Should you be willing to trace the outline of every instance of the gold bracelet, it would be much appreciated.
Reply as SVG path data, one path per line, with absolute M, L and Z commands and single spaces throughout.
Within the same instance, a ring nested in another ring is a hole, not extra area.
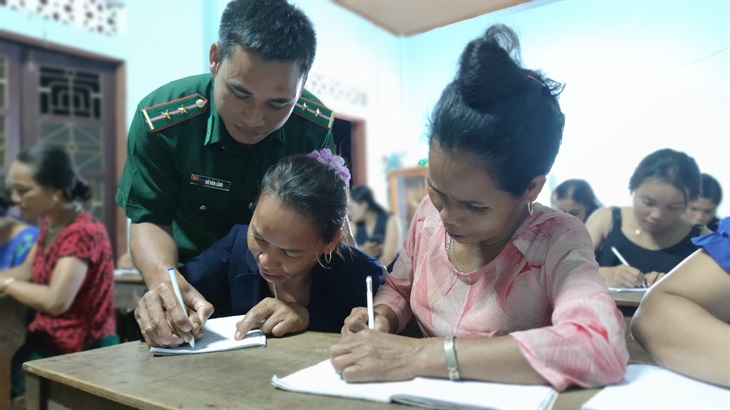
M 454 339 L 456 338 L 453 336 L 449 336 L 445 338 L 444 345 L 444 350 L 446 362 L 446 366 L 448 371 L 449 379 L 453 381 L 460 380 L 458 365 L 456 357 Z
M 14 277 L 10 277 L 0 282 L 0 293 L 2 293 L 4 294 L 6 289 L 8 285 L 15 281 L 17 279 Z

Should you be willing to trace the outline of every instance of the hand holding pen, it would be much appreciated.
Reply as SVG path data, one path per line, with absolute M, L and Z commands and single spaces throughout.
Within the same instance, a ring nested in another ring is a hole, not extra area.
M 187 315 L 187 307 L 184 302 L 183 298 L 181 294 L 174 267 L 169 267 L 168 272 L 174 293 L 179 303 L 179 308 L 180 306 Z M 191 333 L 187 339 L 184 335 L 179 335 L 189 343 L 191 347 L 195 348 L 195 335 Z
M 175 347 L 202 335 L 202 330 L 206 320 L 214 311 L 213 306 L 196 290 L 182 279 L 175 278 L 182 301 L 177 297 L 171 278 L 152 287 L 142 297 L 135 310 L 135 317 L 144 338 L 149 346 L 168 347 Z M 176 270 L 172 269 L 173 276 Z M 169 275 L 171 270 L 167 269 Z
M 632 267 L 615 246 L 611 246 L 611 250 L 624 267 L 616 269 L 617 281 L 624 285 L 628 283 L 632 286 L 623 286 L 626 287 L 641 287 L 648 288 L 646 278 L 641 271 Z M 637 280 L 641 280 L 641 286 L 636 286 Z
M 367 276 L 365 283 L 366 307 L 360 307 L 354 308 L 346 319 L 341 332 L 343 336 L 359 332 L 366 329 L 370 329 L 388 333 L 390 325 L 390 321 L 382 311 L 376 312 L 373 300 L 373 277 Z M 390 309 L 380 305 L 378 309 L 390 311 Z

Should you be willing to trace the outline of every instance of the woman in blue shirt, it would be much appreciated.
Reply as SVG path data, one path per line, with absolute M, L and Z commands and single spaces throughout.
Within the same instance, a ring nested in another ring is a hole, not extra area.
M 8 210 L 12 203 L 6 191 L 0 189 L 0 270 L 8 269 L 22 264 L 30 250 L 34 244 L 39 232 L 38 227 L 28 225 L 12 217 L 8 216 Z
M 256 326 L 274 337 L 307 330 L 339 332 L 345 319 L 355 307 L 366 305 L 365 278 L 372 275 L 374 288 L 380 284 L 377 278 L 384 271 L 378 261 L 344 242 L 342 237 L 347 219 L 347 193 L 350 176 L 342 158 L 326 149 L 283 159 L 268 171 L 263 178 L 261 192 L 249 225 L 237 225 L 224 237 L 198 256 L 191 259 L 180 269 L 180 288 L 193 286 L 213 307 L 203 306 L 178 320 L 178 304 L 168 312 L 163 312 L 165 305 L 157 294 L 149 291 L 139 303 L 135 316 L 148 344 L 155 346 L 174 346 L 199 335 L 207 316 L 201 320 L 197 312 L 215 310 L 214 316 L 246 315 L 245 319 L 237 324 L 237 338 Z M 168 322 L 173 322 L 178 330 L 187 325 L 181 332 L 174 331 Z M 170 320 L 161 320 L 166 313 Z

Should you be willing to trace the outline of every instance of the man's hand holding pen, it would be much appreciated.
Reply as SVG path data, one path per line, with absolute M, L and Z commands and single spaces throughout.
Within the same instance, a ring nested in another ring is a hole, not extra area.
M 193 339 L 201 339 L 203 326 L 214 310 L 213 306 L 181 276 L 178 276 L 178 282 L 181 295 L 186 306 L 181 306 L 170 281 L 162 281 L 148 291 L 140 300 L 135 311 L 135 318 L 146 341 L 149 346 L 170 347 L 178 346 Z

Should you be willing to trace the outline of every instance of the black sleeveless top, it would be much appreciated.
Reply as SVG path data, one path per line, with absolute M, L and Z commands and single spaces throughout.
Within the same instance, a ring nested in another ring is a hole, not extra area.
M 677 243 L 667 248 L 656 250 L 651 250 L 643 248 L 630 241 L 621 231 L 622 223 L 620 208 L 612 207 L 613 222 L 611 230 L 605 239 L 596 256 L 599 266 L 616 266 L 622 264 L 611 250 L 611 246 L 615 247 L 631 266 L 638 269 L 645 274 L 653 271 L 667 273 L 698 248 L 692 243 L 691 238 L 698 236 L 701 228 L 696 226 L 692 228 L 691 232 Z
M 378 215 L 372 234 L 368 234 L 364 221 L 359 222 L 356 224 L 357 230 L 355 238 L 356 244 L 360 246 L 365 244 L 366 242 L 371 241 L 377 242 L 382 244 L 385 240 L 386 226 L 389 219 L 390 215 L 386 213 L 382 213 Z M 376 258 L 380 256 L 379 254 Z

